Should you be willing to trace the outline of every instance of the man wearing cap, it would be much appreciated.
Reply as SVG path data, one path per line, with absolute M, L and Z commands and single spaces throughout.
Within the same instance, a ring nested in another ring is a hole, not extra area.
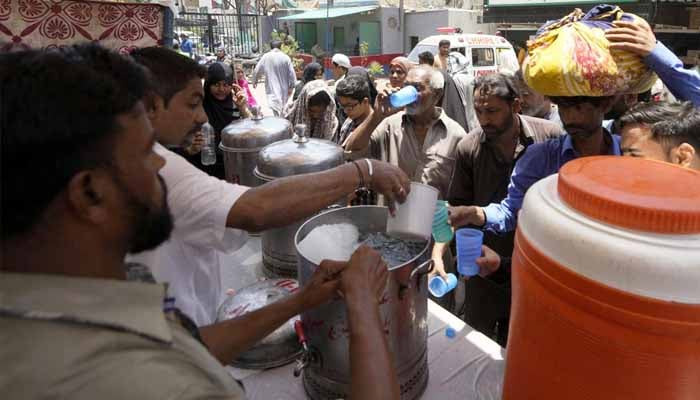
M 282 42 L 278 40 L 270 42 L 271 50 L 261 57 L 254 71 L 253 78 L 253 86 L 257 88 L 257 83 L 261 75 L 266 75 L 265 84 L 268 106 L 272 109 L 274 116 L 281 116 L 284 107 L 293 90 L 296 80 L 296 76 L 292 62 L 289 56 L 288 56 L 280 50 Z
M 349 59 L 345 54 L 336 53 L 332 58 L 332 65 L 333 63 L 332 71 L 335 82 L 336 85 L 345 78 L 349 69 L 352 67 Z
M 338 53 L 332 57 L 332 71 L 335 82 L 334 86 L 331 87 L 331 92 L 335 97 L 336 104 L 339 104 L 339 99 L 335 93 L 338 84 L 344 80 L 350 68 L 352 67 L 349 59 L 346 55 Z M 345 110 L 341 107 L 337 107 L 335 113 L 339 123 L 334 135 L 339 135 L 340 129 L 344 123 L 347 117 Z

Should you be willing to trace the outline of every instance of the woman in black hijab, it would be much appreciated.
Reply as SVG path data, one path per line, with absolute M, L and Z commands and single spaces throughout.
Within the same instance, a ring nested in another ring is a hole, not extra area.
M 196 160 L 195 164 L 201 169 L 211 175 L 221 179 L 225 179 L 225 174 L 223 154 L 219 148 L 222 129 L 232 122 L 241 118 L 243 113 L 248 114 L 247 107 L 247 98 L 239 86 L 233 83 L 234 79 L 233 71 L 230 66 L 218 62 L 211 65 L 208 70 L 207 77 L 204 84 L 204 94 L 203 107 L 207 115 L 210 124 L 214 129 L 217 159 L 215 164 L 206 166 L 201 164 L 201 160 Z
M 314 80 L 323 78 L 323 67 L 318 63 L 313 62 L 309 64 L 304 68 L 302 80 L 295 86 L 294 92 L 292 100 L 295 101 L 299 96 L 305 84 L 309 82 Z

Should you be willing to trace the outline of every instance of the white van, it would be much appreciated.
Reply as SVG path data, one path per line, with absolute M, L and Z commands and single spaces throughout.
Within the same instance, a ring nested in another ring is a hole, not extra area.
M 456 34 L 434 35 L 422 40 L 415 47 L 408 56 L 410 61 L 418 63 L 418 54 L 428 51 L 437 56 L 439 50 L 438 45 L 441 40 L 450 40 L 450 53 L 456 52 L 462 54 L 465 58 L 449 57 L 448 72 L 454 73 L 461 72 L 469 73 L 475 77 L 481 75 L 498 72 L 506 72 L 513 73 L 519 69 L 517 57 L 512 46 L 505 38 L 495 35 L 470 34 L 454 33 Z M 462 64 L 466 61 L 467 66 Z

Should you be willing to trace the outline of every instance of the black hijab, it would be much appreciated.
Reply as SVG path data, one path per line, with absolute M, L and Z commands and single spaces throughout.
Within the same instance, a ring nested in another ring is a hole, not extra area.
M 316 75 L 320 72 L 322 72 L 322 66 L 318 63 L 314 62 L 309 64 L 304 68 L 303 75 L 303 82 L 306 83 L 316 79 Z
M 293 101 L 297 100 L 305 84 L 316 79 L 316 75 L 320 72 L 323 72 L 323 67 L 318 63 L 314 62 L 305 66 L 302 77 L 301 81 L 295 86 L 293 97 Z
M 222 63 L 217 62 L 211 65 L 208 69 L 207 78 L 204 84 L 204 94 L 203 107 L 207 115 L 210 124 L 214 129 L 217 139 L 219 143 L 221 130 L 234 120 L 234 113 L 237 114 L 238 110 L 233 101 L 233 96 L 231 92 L 224 100 L 217 100 L 210 92 L 210 87 L 222 81 L 229 83 L 233 83 L 233 72 L 230 67 Z

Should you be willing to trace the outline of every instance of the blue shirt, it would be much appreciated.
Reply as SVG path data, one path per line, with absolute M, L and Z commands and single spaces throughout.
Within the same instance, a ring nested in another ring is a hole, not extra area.
M 697 71 L 683 68 L 683 63 L 678 57 L 660 42 L 657 43 L 653 50 L 644 60 L 648 67 L 656 73 L 660 79 L 677 99 L 681 101 L 690 101 L 695 107 L 700 107 L 700 75 Z
M 191 57 L 193 50 L 193 42 L 189 39 L 187 39 L 183 41 L 180 47 L 183 52 L 188 53 Z
M 557 138 L 530 145 L 515 165 L 508 188 L 508 196 L 499 203 L 493 203 L 483 208 L 486 218 L 485 229 L 498 233 L 508 232 L 514 230 L 517 222 L 517 215 L 522 205 L 526 191 L 536 182 L 548 176 L 558 173 L 559 169 L 567 162 L 580 157 L 574 148 L 571 137 L 567 134 Z M 620 146 L 620 137 L 616 135 L 610 135 L 606 130 L 605 134 L 612 145 L 608 150 L 609 155 L 621 155 Z

